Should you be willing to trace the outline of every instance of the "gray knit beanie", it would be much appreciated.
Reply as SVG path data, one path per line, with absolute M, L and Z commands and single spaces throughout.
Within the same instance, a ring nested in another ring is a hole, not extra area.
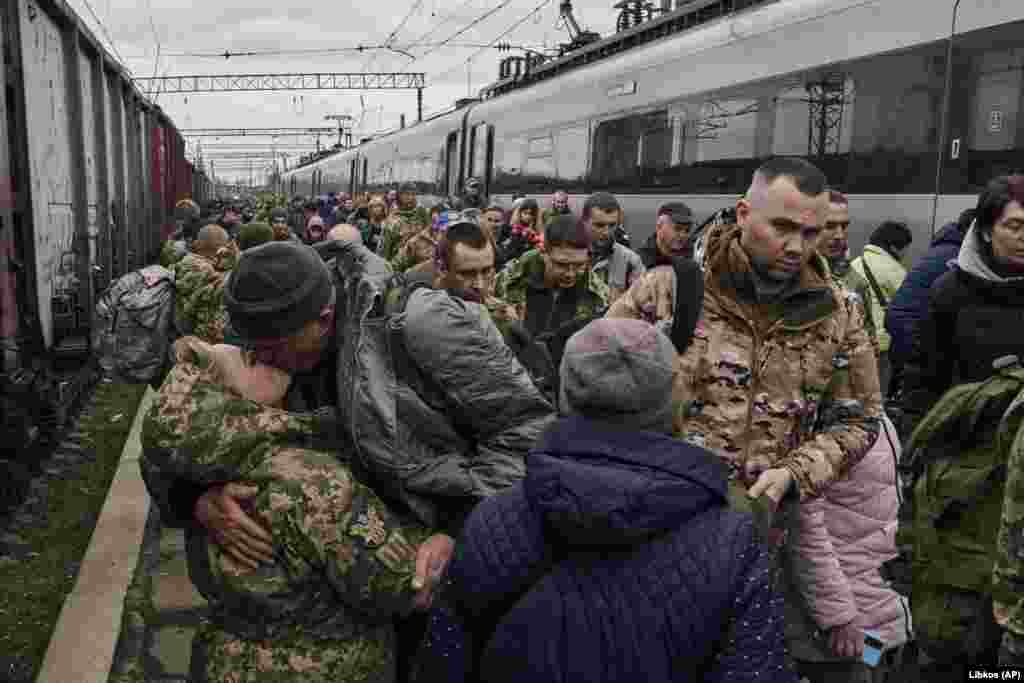
M 299 330 L 307 323 L 318 318 L 321 312 L 331 301 L 333 285 L 330 273 L 319 254 L 311 247 L 288 241 L 275 241 L 251 248 L 243 253 L 225 287 L 224 298 L 231 325 L 245 341 L 283 338 Z
M 676 351 L 670 339 L 646 322 L 630 319 L 602 318 L 592 322 L 571 337 L 566 345 L 560 369 L 561 411 L 635 430 L 671 433 L 673 429 L 673 407 L 672 396 L 674 365 Z

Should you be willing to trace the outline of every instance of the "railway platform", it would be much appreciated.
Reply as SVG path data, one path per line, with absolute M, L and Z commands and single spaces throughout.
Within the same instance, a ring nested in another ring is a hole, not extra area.
M 183 530 L 164 528 L 148 496 L 138 466 L 142 418 L 154 395 L 150 388 L 141 401 L 116 474 L 71 594 L 66 598 L 36 683 L 187 683 L 191 638 L 206 612 L 206 604 L 188 579 Z

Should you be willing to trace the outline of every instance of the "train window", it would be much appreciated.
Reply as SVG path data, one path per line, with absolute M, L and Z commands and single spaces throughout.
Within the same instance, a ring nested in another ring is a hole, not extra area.
M 555 164 L 559 181 L 566 186 L 566 190 L 574 192 L 583 192 L 587 168 L 587 148 L 589 137 L 588 126 L 583 125 L 562 129 L 556 133 L 555 152 Z
M 756 157 L 757 121 L 760 101 L 749 99 L 738 99 L 726 100 L 708 99 L 701 106 L 692 124 L 692 139 L 693 161 L 698 164 L 722 160 L 750 159 Z
M 487 124 L 479 124 L 473 130 L 473 151 L 471 159 L 470 175 L 483 179 L 487 171 L 487 151 L 488 129 Z
M 519 184 L 524 160 L 525 142 L 523 138 L 513 136 L 497 138 L 496 136 L 494 154 L 494 188 L 491 193 L 510 193 L 520 190 Z
M 852 109 L 853 125 L 850 148 L 847 190 L 856 193 L 929 193 L 934 190 L 935 158 L 944 80 L 944 47 L 938 43 L 907 51 L 865 59 L 850 64 L 847 69 L 854 80 L 856 92 Z
M 591 180 L 596 186 L 628 188 L 637 184 L 652 185 L 650 175 L 669 166 L 671 162 L 671 127 L 667 110 L 660 110 L 601 122 L 595 130 L 591 170 Z
M 1012 24 L 976 31 L 958 39 L 958 59 L 954 66 L 953 90 L 951 98 L 950 126 L 947 137 L 946 162 L 943 171 L 943 193 L 979 193 L 992 177 L 1024 171 L 1024 21 Z M 959 147 L 959 153 L 951 159 L 954 145 Z
M 457 190 L 458 186 L 459 162 L 459 157 L 458 132 L 453 132 L 448 135 L 446 143 L 445 161 L 446 167 L 446 171 L 445 186 L 443 190 L 445 194 L 454 194 Z
M 548 186 L 556 176 L 555 162 L 553 154 L 553 140 L 550 134 L 531 137 L 527 141 L 527 152 L 523 172 L 523 185 L 519 188 L 525 191 L 536 188 L 541 189 Z

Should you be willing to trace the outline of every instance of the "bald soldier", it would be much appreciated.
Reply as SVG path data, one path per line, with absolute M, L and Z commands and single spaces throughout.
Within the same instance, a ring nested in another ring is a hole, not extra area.
M 192 251 L 174 266 L 176 292 L 175 299 L 175 324 L 182 335 L 193 335 L 210 344 L 224 343 L 226 316 L 223 300 L 223 291 L 226 274 L 230 271 L 237 259 L 238 249 L 223 228 L 213 223 L 202 228 L 192 246 Z
M 823 173 L 801 159 L 783 158 L 767 162 L 756 171 L 748 193 L 736 205 L 737 224 L 712 227 L 696 246 L 695 258 L 703 269 L 704 305 L 692 340 L 677 359 L 675 386 L 675 434 L 718 452 L 731 469 L 733 480 L 753 498 L 766 495 L 774 508 L 788 494 L 801 498 L 816 496 L 866 455 L 880 433 L 881 403 L 874 349 L 864 326 L 860 306 L 830 275 L 815 251 L 830 207 Z M 665 324 L 675 316 L 677 287 L 693 286 L 697 266 L 684 260 L 650 271 L 609 309 L 609 317 L 632 317 Z

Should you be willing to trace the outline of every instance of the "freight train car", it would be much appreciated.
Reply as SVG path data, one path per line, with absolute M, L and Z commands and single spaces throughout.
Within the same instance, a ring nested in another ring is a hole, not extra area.
M 0 232 L 0 342 L 4 351 L 0 370 L 11 372 L 31 356 L 87 352 L 88 326 L 95 296 L 114 278 L 154 261 L 162 239 L 174 229 L 173 210 L 176 201 L 194 194 L 196 185 L 209 191 L 185 158 L 184 139 L 167 116 L 135 87 L 129 74 L 109 55 L 64 0 L 8 0 L 0 4 L 0 47 L 5 58 L 0 70 Z
M 915 233 L 911 258 L 923 253 L 934 230 L 972 204 L 987 178 L 1024 167 L 1024 2 L 961 1 L 952 36 L 953 0 L 683 0 L 670 12 L 526 70 L 513 71 L 481 92 L 481 98 L 440 117 L 378 138 L 284 175 L 285 186 L 318 191 L 366 189 L 403 180 L 417 181 L 430 195 L 455 193 L 469 174 L 481 178 L 490 194 L 508 201 L 516 191 L 546 200 L 555 189 L 567 189 L 577 210 L 584 196 L 599 189 L 614 192 L 625 206 L 629 230 L 638 244 L 653 231 L 656 208 L 667 199 L 683 199 L 702 215 L 734 203 L 757 166 L 771 156 L 802 155 L 820 166 L 837 188 L 851 195 L 851 246 L 857 250 L 883 219 L 905 220 Z

